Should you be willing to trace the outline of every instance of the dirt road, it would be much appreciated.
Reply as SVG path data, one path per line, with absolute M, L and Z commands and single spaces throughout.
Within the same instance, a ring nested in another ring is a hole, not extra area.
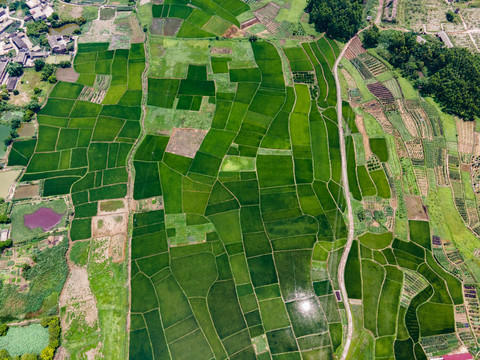
M 341 291 L 345 309 L 347 316 L 347 321 L 348 325 L 347 330 L 347 336 L 341 358 L 341 360 L 345 360 L 349 350 L 353 334 L 353 320 L 344 280 L 345 267 L 349 252 L 351 248 L 354 237 L 354 229 L 353 214 L 350 196 L 347 172 L 347 160 L 344 135 L 342 112 L 341 88 L 338 76 L 338 65 L 352 40 L 351 38 L 342 50 L 334 65 L 333 71 L 336 84 L 337 98 L 337 112 L 340 146 L 342 169 L 342 180 L 347 202 L 348 230 L 348 238 L 338 269 L 338 278 L 339 286 Z
M 353 39 L 352 37 L 346 44 L 339 55 L 333 67 L 334 76 L 336 84 L 337 98 L 337 115 L 340 143 L 340 147 L 342 167 L 342 180 L 347 202 L 348 232 L 347 242 L 339 266 L 337 275 L 340 289 L 347 317 L 347 337 L 344 346 L 343 352 L 341 356 L 341 360 L 346 360 L 353 335 L 353 320 L 347 293 L 346 291 L 344 275 L 345 275 L 345 268 L 348 257 L 354 238 L 354 229 L 353 212 L 351 202 L 347 172 L 347 157 L 345 145 L 343 124 L 342 109 L 341 87 L 338 75 L 338 66 L 345 53 Z M 380 0 L 377 16 L 375 20 L 376 24 L 380 22 L 383 5 L 383 0 Z M 370 25 L 358 31 L 356 35 L 369 28 L 371 25 Z

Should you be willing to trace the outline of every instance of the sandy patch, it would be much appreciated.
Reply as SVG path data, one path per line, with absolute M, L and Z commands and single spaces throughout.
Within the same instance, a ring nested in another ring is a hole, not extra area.
M 166 149 L 166 151 L 172 153 L 183 156 L 193 158 L 198 150 L 203 140 L 207 133 L 207 131 L 198 129 L 189 129 L 191 128 L 184 129 L 178 128 L 174 128 Z
M 95 237 L 109 236 L 119 234 L 125 234 L 127 231 L 127 226 L 128 218 L 126 213 L 119 214 L 105 215 L 100 216 L 96 216 L 92 218 L 92 236 Z

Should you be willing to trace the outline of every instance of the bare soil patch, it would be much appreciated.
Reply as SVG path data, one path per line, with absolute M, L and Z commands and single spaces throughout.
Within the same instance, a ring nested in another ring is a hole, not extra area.
M 233 38 L 244 37 L 246 32 L 246 31 L 240 29 L 236 26 L 234 25 L 228 29 L 223 35 L 223 37 L 228 38 Z
M 56 74 L 56 76 L 59 81 L 70 82 L 76 82 L 79 76 L 79 74 L 71 67 L 69 68 L 58 68 Z
M 422 220 L 429 221 L 428 216 L 426 208 L 423 204 L 421 196 L 405 195 L 405 199 L 408 219 L 413 220 Z
M 94 296 L 90 288 L 87 269 L 83 268 L 72 266 L 70 272 L 59 299 L 59 307 L 66 307 L 66 315 L 62 317 L 62 331 L 67 332 L 73 321 L 78 321 L 78 318 L 83 318 L 86 324 L 90 327 L 98 327 L 98 315 L 94 297 Z
M 108 236 L 119 234 L 123 234 L 127 232 L 127 226 L 128 218 L 126 212 L 121 214 L 117 214 L 97 216 L 93 217 L 92 222 L 92 233 L 93 237 L 97 237 Z
M 112 261 L 116 263 L 120 263 L 124 261 L 125 257 L 126 236 L 121 234 L 120 234 L 110 237 L 109 243 L 108 256 L 112 258 Z
M 175 18 L 166 18 L 164 22 L 164 24 L 163 31 L 165 36 L 172 36 L 176 35 L 180 28 L 183 22 L 181 19 Z
M 464 121 L 460 119 L 456 118 L 455 120 L 458 136 L 458 148 L 459 152 L 464 153 L 472 153 L 474 148 L 475 142 L 475 121 Z
M 232 54 L 232 49 L 227 47 L 212 47 L 211 50 L 211 54 Z
M 153 18 L 152 23 L 152 24 L 150 27 L 150 32 L 154 35 L 163 35 L 163 29 L 164 19 L 162 18 Z
M 148 211 L 152 211 L 162 209 L 164 208 L 163 198 L 162 196 L 158 196 L 156 197 L 148 198 L 135 201 L 134 206 L 135 211 L 144 212 Z
M 207 131 L 198 129 L 193 129 L 189 128 L 185 129 L 179 128 L 174 128 L 166 149 L 166 151 L 172 153 L 183 156 L 193 158 L 198 150 L 203 140 L 206 135 Z
M 27 185 L 21 186 L 16 188 L 14 196 L 14 199 L 20 199 L 31 198 L 39 195 L 39 186 L 40 185 L 37 184 L 33 185 Z
M 358 129 L 362 136 L 363 146 L 364 144 L 365 158 L 368 160 L 372 155 L 373 154 L 371 150 L 368 136 L 364 125 L 363 116 L 356 115 L 355 117 L 355 121 Z

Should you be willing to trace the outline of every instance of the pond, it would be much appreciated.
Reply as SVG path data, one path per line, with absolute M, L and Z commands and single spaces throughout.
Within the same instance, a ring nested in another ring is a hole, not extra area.
M 24 225 L 30 228 L 30 229 L 34 229 L 40 227 L 45 231 L 50 230 L 60 223 L 63 215 L 57 213 L 50 208 L 43 207 L 30 214 L 24 215 Z
M 28 326 L 18 327 L 11 327 L 5 336 L 0 337 L 0 349 L 4 349 L 8 351 L 11 356 L 20 356 L 26 353 L 40 354 L 43 349 L 49 345 L 49 334 L 48 329 L 39 324 L 33 324 Z
M 73 31 L 79 28 L 79 25 L 74 23 L 70 23 L 72 24 L 67 24 L 62 26 L 58 28 L 49 28 L 49 35 L 70 35 L 74 32 Z
M 7 171 L 1 171 L 0 174 L 0 197 L 3 198 L 7 197 L 10 187 L 13 183 L 19 176 L 21 172 L 21 170 L 9 170 Z
M 17 132 L 20 137 L 31 137 L 35 135 L 36 128 L 34 123 L 22 123 L 20 127 Z

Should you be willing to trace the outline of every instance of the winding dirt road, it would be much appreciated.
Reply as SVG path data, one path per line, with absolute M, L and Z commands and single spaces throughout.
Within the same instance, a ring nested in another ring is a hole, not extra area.
M 347 317 L 348 326 L 347 329 L 347 336 L 341 358 L 341 360 L 345 360 L 347 356 L 353 335 L 353 320 L 344 280 L 345 267 L 354 237 L 354 229 L 353 212 L 351 203 L 347 172 L 347 161 L 343 127 L 341 87 L 338 77 L 338 65 L 348 47 L 353 39 L 352 37 L 342 50 L 334 65 L 333 71 L 336 84 L 337 98 L 337 114 L 339 134 L 342 169 L 342 180 L 347 202 L 348 230 L 348 238 L 338 269 L 338 280 Z
M 338 66 L 350 44 L 356 36 L 371 26 L 370 24 L 357 32 L 353 38 L 351 38 L 343 48 L 334 65 L 333 70 L 336 85 L 337 99 L 337 114 L 340 144 L 342 172 L 342 180 L 347 202 L 348 232 L 347 242 L 339 264 L 337 276 L 347 317 L 347 336 L 342 354 L 340 360 L 346 360 L 350 347 L 353 335 L 353 319 L 347 294 L 345 284 L 345 268 L 348 257 L 354 238 L 354 227 L 353 212 L 352 208 L 348 181 L 347 166 L 347 157 L 345 145 L 343 124 L 341 86 L 338 76 Z M 380 0 L 377 16 L 374 22 L 377 24 L 380 22 L 383 8 L 383 0 Z

